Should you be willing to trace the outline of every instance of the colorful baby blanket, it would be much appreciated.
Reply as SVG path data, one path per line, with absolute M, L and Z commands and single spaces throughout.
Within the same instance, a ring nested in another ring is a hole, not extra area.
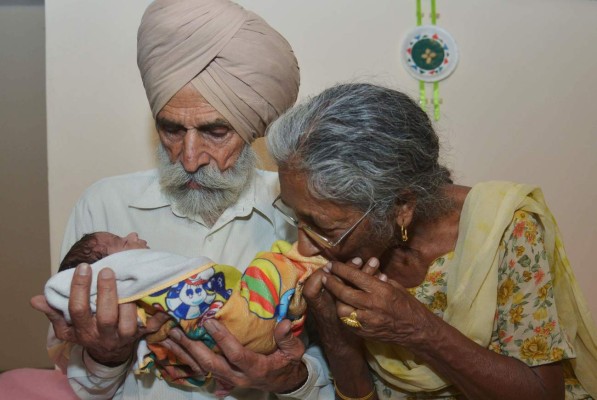
M 140 348 L 137 367 L 137 373 L 155 372 L 159 376 L 171 382 L 188 386 L 199 386 L 204 384 L 203 379 L 194 379 L 192 371 L 177 361 L 175 357 L 159 344 L 173 326 L 180 326 L 190 338 L 202 341 L 216 351 L 215 343 L 203 327 L 203 323 L 210 318 L 216 318 L 226 326 L 242 344 L 254 351 L 266 354 L 273 352 L 277 348 L 272 334 L 275 326 L 281 319 L 291 319 L 294 334 L 301 334 L 304 322 L 305 302 L 301 295 L 304 282 L 313 271 L 328 262 L 322 257 L 302 257 L 295 246 L 283 241 L 276 241 L 269 252 L 259 252 L 243 274 L 234 267 L 215 263 L 206 257 L 189 258 L 174 254 L 143 249 L 126 251 L 108 256 L 92 265 L 93 278 L 90 302 L 91 310 L 95 312 L 97 274 L 102 268 L 111 267 L 115 272 L 120 303 L 137 302 L 140 323 L 145 324 L 149 316 L 157 311 L 167 312 L 172 318 L 159 331 L 146 337 Z M 71 282 L 74 270 L 66 270 L 55 275 L 46 283 L 45 296 L 51 306 L 62 311 L 69 321 L 68 302 Z M 171 370 L 177 370 L 176 376 L 184 375 L 185 379 L 172 379 Z

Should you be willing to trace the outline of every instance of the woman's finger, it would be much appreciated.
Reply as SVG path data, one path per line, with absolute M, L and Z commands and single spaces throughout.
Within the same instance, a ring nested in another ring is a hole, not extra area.
M 379 272 L 374 275 L 381 281 L 384 282 L 388 282 L 388 276 L 383 273 Z
M 345 264 L 359 269 L 361 268 L 363 264 L 363 260 L 359 257 L 356 257 L 346 262 L 345 263 Z
M 365 264 L 361 269 L 362 272 L 367 274 L 368 275 L 375 275 L 378 270 L 380 263 L 378 259 L 374 257 L 371 257 Z
M 380 281 L 369 274 L 357 269 L 353 268 L 341 262 L 331 262 L 323 269 L 326 271 L 339 278 L 344 282 L 349 283 L 356 288 L 369 293 L 376 293 L 379 289 Z M 365 267 L 369 271 L 378 268 L 379 264 L 370 259 Z M 373 266 L 369 265 L 373 262 Z
M 352 287 L 346 284 L 336 276 L 328 274 L 322 278 L 322 281 L 326 290 L 330 292 L 336 299 L 354 308 L 359 308 L 367 304 L 370 295 Z M 366 274 L 360 273 L 364 276 L 368 276 Z
M 336 301 L 336 308 L 338 317 L 340 317 L 347 316 L 356 309 L 353 306 L 346 304 L 340 301 Z

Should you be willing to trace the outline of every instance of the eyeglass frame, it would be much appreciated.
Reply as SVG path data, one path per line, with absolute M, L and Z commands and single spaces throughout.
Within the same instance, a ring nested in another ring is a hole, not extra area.
M 339 245 L 348 235 L 354 231 L 357 227 L 367 216 L 373 209 L 377 203 L 373 203 L 362 216 L 337 239 L 333 241 L 317 232 L 310 226 L 289 215 L 280 208 L 276 203 L 281 202 L 286 207 L 291 208 L 284 204 L 284 203 L 279 194 L 272 203 L 273 207 L 280 212 L 286 222 L 294 226 L 298 229 L 302 229 L 309 237 L 325 248 L 330 249 Z

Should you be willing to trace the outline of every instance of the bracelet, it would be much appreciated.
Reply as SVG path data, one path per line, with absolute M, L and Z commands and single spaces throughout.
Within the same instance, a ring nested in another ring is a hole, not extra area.
M 337 395 L 340 399 L 345 400 L 367 400 L 371 399 L 374 395 L 376 390 L 375 389 L 375 385 L 373 388 L 370 393 L 364 396 L 356 398 L 347 396 L 340 392 L 340 391 L 337 386 L 335 380 L 334 382 L 334 388 Z

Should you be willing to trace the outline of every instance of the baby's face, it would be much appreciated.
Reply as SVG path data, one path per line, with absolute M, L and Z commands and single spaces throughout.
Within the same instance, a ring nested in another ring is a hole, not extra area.
M 97 241 L 97 246 L 105 247 L 107 255 L 109 255 L 126 250 L 139 249 L 148 249 L 147 242 L 139 237 L 137 233 L 133 232 L 124 237 L 122 237 L 106 232 L 99 232 L 94 235 Z

